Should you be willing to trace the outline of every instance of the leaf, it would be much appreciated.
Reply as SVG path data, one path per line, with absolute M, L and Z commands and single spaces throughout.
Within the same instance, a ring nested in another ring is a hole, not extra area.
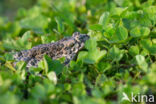
M 88 52 L 86 51 L 82 51 L 80 52 L 79 52 L 77 60 L 78 61 L 85 59 L 85 58 L 88 54 Z
M 46 96 L 46 91 L 45 93 L 46 90 L 43 85 L 42 85 L 38 83 L 32 88 L 30 93 L 33 98 L 36 99 L 40 99 L 40 100 L 45 98 Z
M 50 22 L 50 18 L 49 18 L 45 16 L 39 15 L 34 16 L 36 17 L 27 17 L 21 20 L 20 23 L 20 24 L 22 28 L 31 29 L 35 32 L 38 33 L 42 33 L 40 34 L 44 33 L 44 30 L 43 29 L 47 27 L 49 22 Z
M 19 71 L 19 72 L 24 68 L 26 67 L 26 63 L 24 61 L 20 61 L 16 63 L 17 71 Z
M 113 38 L 116 32 L 116 31 L 113 26 L 108 26 L 106 29 L 106 31 L 104 35 L 106 35 L 104 36 L 110 40 L 113 40 L 115 38 Z
M 139 47 L 137 46 L 131 46 L 129 50 L 130 55 L 133 56 L 140 54 L 139 53 Z
M 94 24 L 94 25 L 89 26 L 89 29 L 96 31 L 102 31 L 103 30 L 102 25 L 98 24 Z
M 90 39 L 85 42 L 85 45 L 86 49 L 90 50 L 94 50 L 96 48 L 97 44 L 96 40 L 93 38 L 91 39 Z
M 11 64 L 8 60 L 5 64 L 5 66 L 12 70 L 14 72 L 16 72 L 16 70 Z
M 142 41 L 140 42 L 144 49 L 145 48 L 147 51 L 148 49 L 148 52 L 154 55 L 155 53 L 156 55 L 156 44 L 152 44 L 151 40 L 147 39 L 142 39 L 144 40 L 140 40 Z
M 57 77 L 55 72 L 52 71 L 48 73 L 47 76 L 49 79 L 50 80 L 55 84 L 57 84 Z
M 123 26 L 120 25 L 117 27 L 116 28 L 111 26 L 112 27 L 107 28 L 107 29 L 104 35 L 108 38 L 110 43 L 118 43 L 125 42 L 126 41 L 128 37 L 128 33 L 127 29 Z
M 23 36 L 17 40 L 9 39 L 5 40 L 3 44 L 4 47 L 10 50 L 14 49 L 19 50 L 21 50 L 30 49 L 32 45 L 32 43 L 27 40 L 32 38 L 32 37 L 31 33 L 32 35 L 31 31 L 26 31 L 28 32 L 25 32 Z
M 0 99 L 0 103 L 3 104 L 17 104 L 19 102 L 16 96 L 14 96 L 14 94 L 10 92 L 5 91 L 7 92 L 6 93 L 1 95 Z M 9 101 L 8 99 L 9 97 Z
M 64 27 L 63 22 L 61 19 L 62 18 L 56 17 L 55 20 L 57 24 L 57 29 L 59 33 L 60 31 L 61 35 L 64 31 Z
M 52 62 L 51 58 L 46 55 L 44 55 L 42 60 L 38 63 L 38 67 L 42 68 L 44 72 L 44 74 L 46 74 L 47 75 L 49 70 L 51 69 L 49 69 L 51 64 L 50 63 Z
M 150 29 L 146 27 L 137 27 L 139 26 L 136 27 L 132 29 L 131 28 L 130 35 L 133 37 L 144 37 L 149 35 L 150 31 Z
M 13 36 L 11 37 L 15 37 L 18 36 L 21 30 L 21 28 L 19 22 L 15 22 L 11 24 L 10 23 L 7 29 L 8 35 Z
M 95 81 L 96 86 L 99 85 L 103 85 L 104 82 L 107 81 L 107 77 L 103 74 L 99 74 L 96 79 L 96 83 Z
M 82 83 L 76 83 L 72 85 L 72 94 L 77 96 L 84 95 L 86 94 L 85 87 L 86 86 Z
M 85 63 L 92 64 L 98 63 L 106 54 L 106 51 L 102 50 L 104 51 L 100 51 L 100 50 L 96 48 L 95 50 L 90 50 L 87 55 L 85 59 L 84 60 Z
M 109 18 L 110 14 L 109 12 L 105 12 L 100 16 L 99 23 L 99 24 L 103 26 L 103 28 L 105 28 L 109 21 L 110 17 Z
M 45 74 L 47 74 L 49 69 L 48 62 L 48 56 L 45 55 L 43 58 L 44 66 Z
M 127 13 L 128 7 L 123 8 L 121 7 L 116 7 L 115 6 L 114 11 L 112 11 L 111 15 L 118 16 L 120 16 L 121 14 L 121 16 L 125 14 L 126 11 Z
M 145 60 L 144 56 L 140 55 L 137 55 L 136 58 L 137 63 L 140 68 L 144 71 L 147 72 L 148 65 Z
M 99 72 L 102 73 L 103 73 L 108 70 L 111 69 L 112 65 L 110 63 L 106 62 L 101 62 L 96 65 L 96 66 Z
M 14 59 L 13 57 L 14 53 L 6 53 L 4 54 L 5 60 L 10 61 Z
M 57 74 L 55 75 L 58 75 L 62 72 L 64 67 L 63 64 L 59 63 L 61 62 L 57 60 L 53 60 L 51 64 L 51 66 L 49 71 L 53 71 Z
M 126 28 L 122 26 L 120 26 L 116 28 L 116 30 L 117 40 L 120 41 L 126 40 L 128 36 L 128 32 Z
M 145 81 L 152 83 L 150 84 L 155 84 L 156 82 L 155 76 L 156 74 L 156 63 L 152 63 L 154 64 L 151 64 L 150 69 L 150 71 L 147 76 L 146 76 L 148 80 Z M 151 79 L 152 79 L 152 80 L 151 81 Z
M 109 52 L 108 56 L 114 61 L 120 61 L 123 56 L 123 51 L 119 50 L 120 49 L 115 46 L 113 46 L 109 51 Z
M 78 60 L 82 60 L 86 63 L 91 64 L 97 63 L 103 58 L 106 53 L 106 51 L 105 50 L 101 51 L 96 47 L 97 45 L 97 43 L 95 39 L 94 38 L 90 38 L 92 39 L 87 40 L 85 44 L 86 49 L 88 49 L 88 52 L 85 51 L 81 52 L 80 53 L 78 57 Z
M 44 69 L 44 72 L 47 76 L 48 72 L 54 71 L 56 74 L 57 75 L 59 75 L 62 71 L 64 66 L 59 62 L 61 61 L 56 60 L 52 60 L 49 56 L 45 55 L 44 54 L 43 60 L 39 62 L 38 66 L 43 69 Z

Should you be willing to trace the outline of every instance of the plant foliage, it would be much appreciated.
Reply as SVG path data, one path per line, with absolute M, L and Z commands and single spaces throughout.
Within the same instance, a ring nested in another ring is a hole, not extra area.
M 74 103 L 75 104 L 112 104 L 119 103 L 126 104 L 131 102 L 121 100 L 123 91 L 130 96 L 131 92 L 135 94 L 151 94 L 156 95 L 156 16 L 156 4 L 155 0 L 60 0 L 37 0 L 37 3 L 29 9 L 19 9 L 14 21 L 9 21 L 4 17 L 0 17 L 0 104 L 62 104 Z M 16 61 L 12 58 L 13 52 L 32 48 L 37 45 L 47 43 L 54 42 L 68 36 L 70 36 L 76 31 L 87 34 L 91 37 L 85 44 L 85 50 L 80 51 L 77 56 L 77 59 L 70 62 L 69 66 L 64 66 L 60 63 L 65 59 L 53 60 L 46 56 L 45 56 L 39 64 L 37 68 L 26 69 L 26 62 L 18 62 L 14 68 L 11 64 Z

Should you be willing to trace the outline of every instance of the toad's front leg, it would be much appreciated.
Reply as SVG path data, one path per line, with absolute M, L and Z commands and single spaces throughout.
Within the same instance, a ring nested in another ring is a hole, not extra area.
M 74 54 L 71 54 L 65 57 L 66 58 L 63 64 L 66 65 L 68 65 L 72 59 L 73 60 L 76 56 L 75 52 Z

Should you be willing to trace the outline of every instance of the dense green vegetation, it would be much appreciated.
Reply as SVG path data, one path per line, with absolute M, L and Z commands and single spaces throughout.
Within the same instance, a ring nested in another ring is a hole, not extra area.
M 18 10 L 17 14 L 14 21 L 9 21 L 4 17 L 0 17 L 0 104 L 44 104 L 48 103 L 57 104 L 66 104 L 70 103 L 79 104 L 114 104 L 118 103 L 127 104 L 131 102 L 122 100 L 123 92 L 127 94 L 129 98 L 132 92 L 135 94 L 143 94 L 156 96 L 156 4 L 155 0 L 38 0 L 36 4 L 31 8 L 27 10 L 22 8 Z M 26 49 L 29 49 L 36 45 L 47 43 L 54 42 L 68 36 L 70 36 L 76 31 L 88 34 L 91 38 L 85 43 L 85 49 L 79 52 L 76 60 L 71 61 L 69 67 L 63 66 L 60 62 L 64 59 L 52 60 L 45 56 L 43 60 L 40 64 L 38 68 L 31 68 L 27 71 L 25 62 L 18 62 L 15 68 L 11 65 L 15 61 L 12 56 L 14 52 Z

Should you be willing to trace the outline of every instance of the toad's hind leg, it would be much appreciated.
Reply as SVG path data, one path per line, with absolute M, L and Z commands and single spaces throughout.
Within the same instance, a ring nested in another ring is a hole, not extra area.
M 37 67 L 38 65 L 38 63 L 39 61 L 35 59 L 33 59 L 29 60 L 29 62 L 27 64 L 27 66 L 28 68 L 34 66 L 32 67 Z

